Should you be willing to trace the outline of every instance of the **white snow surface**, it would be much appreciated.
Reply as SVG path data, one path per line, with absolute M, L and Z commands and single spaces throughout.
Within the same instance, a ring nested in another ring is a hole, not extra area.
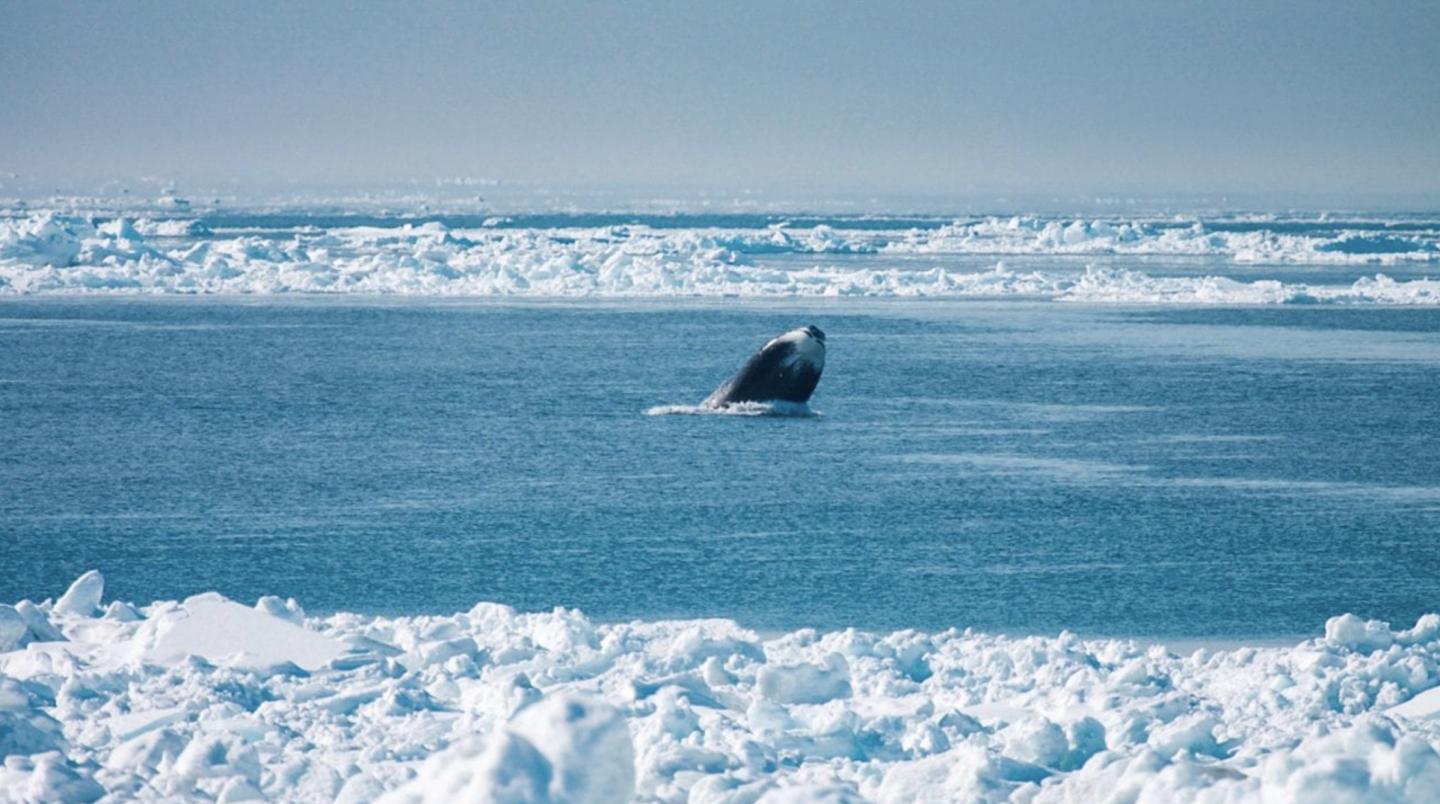
M 26 602 L 0 610 L 0 760 L 0 801 L 382 801 L 399 802 L 690 801 L 694 802 L 907 801 L 1414 801 L 1440 801 L 1440 615 L 1427 615 L 1407 631 L 1348 615 L 1329 619 L 1323 636 L 1288 647 L 1201 649 L 1187 655 L 1131 640 L 1000 636 L 965 631 L 880 633 L 803 630 L 765 638 L 726 619 L 598 624 L 571 609 L 526 614 L 489 602 L 450 616 L 383 617 L 349 613 L 307 618 L 295 603 L 268 597 L 253 609 L 212 594 L 139 607 L 113 603 L 104 609 Z M 104 587 L 96 574 L 78 588 Z
M 1393 280 L 1382 272 L 1350 283 L 1318 284 L 1267 279 L 1240 281 L 1222 276 L 1157 277 L 1129 268 L 1099 265 L 1080 270 L 1010 270 L 1003 262 L 1005 256 L 1214 258 L 1227 265 L 1410 266 L 1440 262 L 1434 234 L 1378 234 L 1367 229 L 1322 236 L 1273 230 L 1211 231 L 1201 222 L 1061 220 L 1023 217 L 987 218 L 930 229 L 872 231 L 776 225 L 760 229 L 687 228 L 661 229 L 640 225 L 563 228 L 449 228 L 437 222 L 386 228 L 361 226 L 212 232 L 192 219 L 92 218 L 49 211 L 17 213 L 0 216 L 0 296 L 51 293 L 147 293 L 220 294 L 343 293 L 497 297 L 837 296 L 962 297 L 1028 297 L 1091 302 L 1218 304 L 1325 303 L 1440 304 L 1440 279 Z M 947 255 L 994 256 L 997 262 L 988 271 L 947 267 L 929 260 Z M 805 261 L 779 268 L 766 256 L 809 255 Z M 855 254 L 871 255 L 861 263 L 843 257 Z

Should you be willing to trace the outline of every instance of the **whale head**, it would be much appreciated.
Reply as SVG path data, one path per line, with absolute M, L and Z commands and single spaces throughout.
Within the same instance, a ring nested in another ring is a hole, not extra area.
M 770 402 L 777 401 L 805 403 L 814 391 L 825 365 L 826 344 L 824 332 L 814 325 L 807 325 L 784 333 L 772 339 L 743 366 L 737 374 L 717 388 L 703 404 L 712 408 L 742 402 Z
M 786 332 L 773 338 L 766 344 L 766 348 L 776 344 L 791 343 L 798 344 L 807 341 L 815 341 L 821 346 L 825 345 L 826 335 L 820 328 L 814 325 L 807 325 Z
M 798 361 L 806 363 L 818 371 L 824 368 L 826 343 L 824 332 L 814 325 L 808 325 L 784 333 L 772 339 L 762 350 L 762 354 L 780 347 L 791 347 L 783 352 L 782 364 L 789 365 Z

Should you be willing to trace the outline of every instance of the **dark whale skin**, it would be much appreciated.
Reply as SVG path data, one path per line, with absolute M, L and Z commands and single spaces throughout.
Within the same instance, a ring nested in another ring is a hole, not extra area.
M 707 407 L 719 407 L 748 402 L 761 403 L 779 401 L 802 404 L 808 401 L 817 386 L 824 368 L 825 333 L 812 325 L 785 333 L 771 340 L 746 362 L 736 374 L 716 389 L 702 404 Z

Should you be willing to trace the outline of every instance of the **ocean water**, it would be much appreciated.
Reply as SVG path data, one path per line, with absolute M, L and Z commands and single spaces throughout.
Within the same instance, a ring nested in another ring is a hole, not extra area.
M 102 569 L 110 596 L 144 602 L 214 589 L 243 601 L 278 592 L 315 611 L 451 612 L 485 599 L 531 610 L 576 606 L 597 619 L 727 616 L 757 628 L 979 628 L 1011 632 L 1188 637 L 1263 637 L 1314 633 L 1328 616 L 1347 611 L 1406 624 L 1440 603 L 1440 308 L 1373 304 L 1267 305 L 1066 304 L 1039 300 L 724 298 L 538 300 L 280 296 L 175 298 L 37 295 L 0 300 L 0 601 L 56 596 L 83 569 Z M 652 407 L 697 403 L 772 334 L 810 322 L 828 332 L 829 362 L 809 417 L 646 415 Z

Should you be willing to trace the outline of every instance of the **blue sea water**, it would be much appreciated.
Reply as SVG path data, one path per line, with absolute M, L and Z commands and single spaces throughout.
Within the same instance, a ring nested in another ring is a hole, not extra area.
M 731 300 L 540 302 L 40 298 L 0 303 L 0 601 L 55 596 L 83 569 L 101 568 L 111 596 L 143 602 L 213 589 L 246 601 L 266 593 L 294 596 L 311 611 L 450 612 L 487 599 L 526 609 L 575 606 L 600 619 L 727 616 L 756 627 L 973 627 L 1014 632 L 1243 637 L 1310 633 L 1339 611 L 1403 622 L 1440 607 L 1440 310 L 1361 307 L 1162 308 L 967 301 L 742 302 Z M 645 415 L 652 406 L 698 402 L 771 334 L 809 322 L 829 333 L 829 363 L 809 418 Z

